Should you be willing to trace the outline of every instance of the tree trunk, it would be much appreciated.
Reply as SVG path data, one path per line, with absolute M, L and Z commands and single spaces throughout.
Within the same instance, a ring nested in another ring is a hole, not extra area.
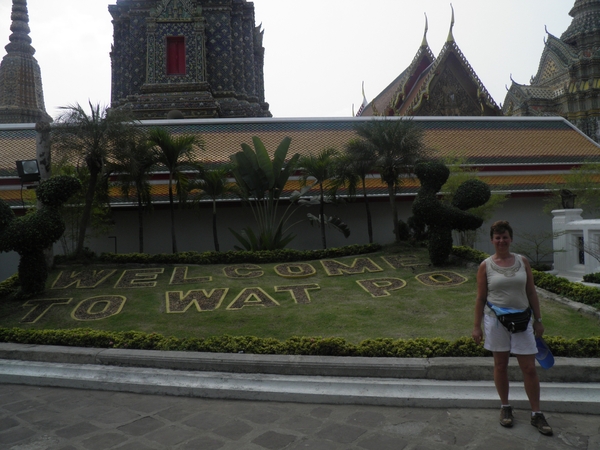
M 82 257 L 86 234 L 87 227 L 90 219 L 97 181 L 98 180 L 99 170 L 94 167 L 90 167 L 90 177 L 86 194 L 84 208 L 80 224 L 77 246 L 75 252 L 76 257 Z
M 143 214 L 143 208 L 141 196 L 138 189 L 138 227 L 139 249 L 139 253 L 144 253 L 144 245 Z
M 36 123 L 35 127 L 36 133 L 36 158 L 38 162 L 40 173 L 40 177 L 42 181 L 50 178 L 51 174 L 51 139 L 50 135 L 51 131 L 50 123 L 43 120 Z M 48 269 L 52 267 L 54 262 L 53 244 L 43 251 Z M 37 208 L 39 209 L 43 208 L 41 202 L 37 199 Z
M 393 230 L 395 237 L 396 242 L 400 242 L 400 231 L 398 225 L 398 217 L 397 208 L 395 200 L 394 184 L 388 183 L 388 193 L 392 212 L 393 226 Z
M 220 251 L 219 246 L 217 231 L 217 223 L 216 206 L 216 202 L 217 201 L 213 200 L 213 216 L 212 220 L 213 224 L 213 235 L 214 241 L 215 251 L 218 252 Z
M 323 249 L 327 249 L 326 238 L 325 225 L 324 204 L 324 200 L 323 187 L 321 183 L 320 186 L 320 223 L 322 242 Z
M 172 253 L 174 254 L 178 253 L 176 240 L 175 225 L 175 221 L 174 202 L 172 188 L 172 173 L 169 176 L 169 199 L 170 205 L 171 225 L 172 247 Z
M 372 244 L 373 242 L 373 237 L 372 220 L 370 208 L 370 203 L 369 205 L 368 198 L 366 188 L 366 183 L 364 178 L 362 179 L 363 189 L 363 194 L 365 205 L 367 218 L 368 232 L 369 243 Z

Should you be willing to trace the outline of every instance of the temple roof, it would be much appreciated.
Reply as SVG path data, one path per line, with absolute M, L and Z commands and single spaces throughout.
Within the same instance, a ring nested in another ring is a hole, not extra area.
M 481 104 L 481 115 L 501 115 L 500 109 L 493 99 L 456 43 L 450 30 L 449 38 L 442 49 L 432 66 L 428 67 L 422 74 L 412 90 L 413 91 L 403 104 L 396 110 L 399 115 L 418 115 L 424 100 L 428 100 L 432 92 L 432 88 L 436 81 L 436 78 L 446 70 L 452 71 L 457 76 L 461 76 L 464 74 L 474 88 L 470 93 L 470 97 L 475 101 Z M 456 73 L 462 69 L 462 74 Z M 487 107 L 487 111 L 483 110 Z
M 409 66 L 365 108 L 361 115 L 366 116 L 380 115 L 421 116 L 453 115 L 458 116 L 501 116 L 502 112 L 489 93 L 456 43 L 453 33 L 454 21 L 454 11 L 452 11 L 452 18 L 449 33 L 445 44 L 437 58 L 432 53 L 426 40 L 427 24 L 422 44 Z M 445 96 L 451 96 L 452 100 L 441 99 Z M 453 107 L 452 102 L 460 103 Z
M 466 164 L 478 168 L 484 181 L 489 181 L 495 191 L 519 193 L 543 192 L 549 183 L 561 182 L 563 175 L 572 167 L 588 161 L 600 162 L 600 147 L 562 117 L 539 118 L 525 117 L 414 117 L 414 122 L 423 127 L 425 144 L 439 158 L 464 158 Z M 284 137 L 291 137 L 290 155 L 296 153 L 307 154 L 331 147 L 342 151 L 347 142 L 357 137 L 354 128 L 358 123 L 370 120 L 408 120 L 396 117 L 392 118 L 357 118 L 341 119 L 319 118 L 291 119 L 217 119 L 143 122 L 140 126 L 147 129 L 157 126 L 163 127 L 173 134 L 198 134 L 205 142 L 205 151 L 197 153 L 197 158 L 205 164 L 228 163 L 230 155 L 241 149 L 240 143 L 251 143 L 253 136 L 259 136 L 269 151 L 273 152 Z M 33 197 L 31 191 L 21 190 L 14 161 L 35 158 L 35 144 L 36 134 L 32 125 L 0 125 L 0 197 L 14 207 L 21 207 L 21 195 Z M 166 201 L 166 173 L 159 171 L 154 177 L 153 186 L 154 202 Z M 385 196 L 387 191 L 378 174 L 369 179 L 369 196 Z M 418 186 L 416 181 L 404 180 L 401 195 L 414 195 Z M 114 206 L 129 205 L 114 189 L 113 194 Z M 289 192 L 297 188 L 298 179 L 292 179 L 285 188 Z

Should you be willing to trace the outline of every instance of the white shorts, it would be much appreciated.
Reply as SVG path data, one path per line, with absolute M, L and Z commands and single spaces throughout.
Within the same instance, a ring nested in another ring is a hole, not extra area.
M 493 352 L 509 352 L 516 355 L 529 355 L 537 353 L 537 347 L 533 330 L 532 320 L 529 322 L 527 330 L 523 332 L 515 333 L 509 332 L 498 320 L 495 316 L 484 315 L 484 327 L 485 337 L 484 348 Z

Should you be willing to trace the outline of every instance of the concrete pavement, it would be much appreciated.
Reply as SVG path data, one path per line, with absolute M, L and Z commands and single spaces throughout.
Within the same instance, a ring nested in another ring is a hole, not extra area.
M 321 404 L 207 399 L 105 391 L 3 384 L 0 388 L 0 450 L 140 450 L 159 449 L 188 450 L 350 450 L 430 450 L 473 449 L 548 450 L 568 449 L 597 450 L 600 446 L 599 416 L 564 413 L 545 413 L 554 430 L 554 437 L 543 436 L 529 424 L 529 410 L 515 410 L 515 426 L 509 430 L 498 425 L 498 410 L 486 409 L 432 408 Z
M 419 359 L 316 357 L 77 348 L 0 343 L 0 449 L 22 450 L 53 449 L 278 449 L 452 449 L 456 448 L 567 449 L 600 449 L 600 360 L 556 358 L 556 366 L 547 371 L 541 369 L 543 409 L 555 431 L 555 437 L 544 437 L 529 425 L 528 407 L 516 361 L 510 361 L 511 401 L 517 410 L 515 428 L 505 429 L 498 424 L 498 400 L 492 380 L 492 358 L 443 358 Z

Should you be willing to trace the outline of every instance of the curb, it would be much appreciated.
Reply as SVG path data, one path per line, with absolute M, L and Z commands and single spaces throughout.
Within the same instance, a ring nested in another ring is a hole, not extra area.
M 498 408 L 498 401 L 493 379 L 493 358 L 442 358 L 420 359 L 234 354 L 86 348 L 0 343 L 0 383 L 71 388 L 220 399 L 257 400 L 308 403 L 428 407 L 435 408 Z M 556 365 L 550 370 L 539 369 L 544 411 L 586 414 L 600 414 L 600 359 L 556 358 Z M 509 375 L 514 384 L 511 388 L 511 403 L 517 408 L 528 409 L 528 402 L 521 381 L 521 373 L 515 358 L 510 358 Z
M 275 355 L 241 354 L 171 351 L 112 349 L 33 345 L 29 344 L 0 343 L 0 359 L 53 363 L 125 367 L 150 368 L 172 370 L 250 374 L 383 378 L 436 380 L 441 381 L 488 381 L 493 379 L 493 359 L 489 357 L 457 358 L 402 358 Z M 590 383 L 600 383 L 600 358 L 572 358 L 556 357 L 554 367 L 549 370 L 539 368 L 538 372 L 541 382 Z M 522 375 L 515 358 L 511 358 L 509 366 L 509 377 L 511 381 L 522 381 Z

